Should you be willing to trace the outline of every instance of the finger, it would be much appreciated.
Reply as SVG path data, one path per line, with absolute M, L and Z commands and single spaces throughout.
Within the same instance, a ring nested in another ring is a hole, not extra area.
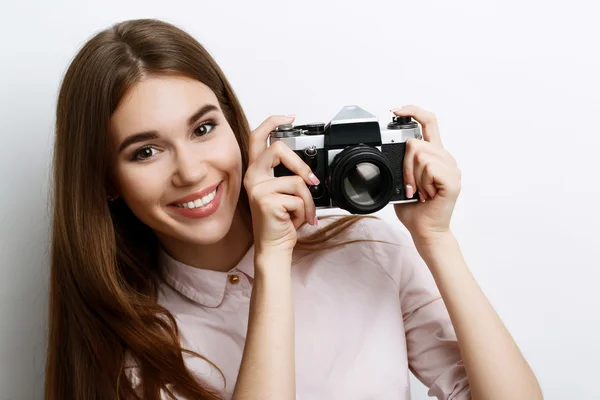
M 417 189 L 425 198 L 429 197 L 427 192 L 422 189 L 425 189 L 421 187 L 420 188 L 416 179 L 417 173 L 415 169 L 415 158 L 419 158 L 420 154 L 425 154 L 437 160 L 442 161 L 446 158 L 445 151 L 436 147 L 429 143 L 424 141 L 411 138 L 406 143 L 406 148 L 404 164 L 404 172 L 403 170 L 405 184 L 411 185 L 412 189 Z M 410 191 L 406 187 L 407 192 Z
M 458 168 L 454 168 L 446 163 L 439 160 L 434 159 L 425 167 L 421 176 L 421 185 L 424 187 L 431 186 L 435 188 L 436 196 L 440 195 L 449 196 L 458 196 L 460 189 L 461 172 Z
M 422 190 L 425 196 L 433 199 L 437 194 L 439 189 L 437 184 L 440 184 L 442 178 L 446 173 L 446 167 L 442 161 L 428 154 L 422 153 L 416 157 L 415 168 L 415 178 L 417 182 L 417 186 Z
M 406 143 L 406 149 L 404 157 L 404 161 L 403 170 L 405 189 L 407 198 L 414 198 L 417 190 L 416 182 L 414 176 L 414 158 L 416 150 L 416 146 L 415 146 L 417 139 L 409 139 Z
M 321 182 L 314 174 L 309 166 L 292 150 L 282 142 L 277 141 L 259 156 L 252 166 L 252 173 L 253 179 L 258 179 L 262 180 L 266 177 L 271 177 L 271 169 L 280 164 L 282 164 L 293 173 L 301 177 L 307 185 L 317 185 Z
M 414 167 L 414 178 L 416 182 L 418 188 L 422 193 L 425 199 L 434 197 L 435 193 L 427 190 L 426 186 L 423 183 L 423 172 L 427 165 L 431 163 L 431 157 L 426 153 L 422 152 L 418 152 L 415 156 Z
M 306 220 L 311 225 L 316 226 L 316 207 L 311 194 L 303 179 L 298 176 L 284 176 L 270 179 L 259 184 L 261 192 L 271 194 L 285 194 L 299 197 L 303 201 Z
M 289 214 L 289 218 L 290 218 L 293 224 L 296 229 L 304 223 L 306 216 L 305 212 L 304 201 L 299 197 L 291 195 L 283 194 L 275 194 L 270 196 L 272 200 L 268 202 L 277 206 L 282 214 L 281 217 L 283 221 L 285 217 L 285 213 Z
M 249 143 L 249 164 L 252 164 L 267 148 L 267 140 L 271 131 L 275 130 L 279 125 L 290 124 L 295 120 L 295 116 L 289 116 L 275 115 L 269 117 L 264 121 L 250 134 Z
M 436 116 L 431 112 L 413 105 L 408 105 L 403 107 L 390 110 L 397 116 L 411 116 L 422 125 L 422 131 L 424 140 L 433 144 L 436 146 L 443 148 Z
M 406 149 L 404 159 L 403 174 L 407 198 L 414 198 L 414 194 L 418 194 L 421 201 L 423 201 L 428 197 L 427 194 L 422 187 L 420 187 L 417 179 L 418 175 L 416 169 L 416 159 L 420 153 L 430 154 L 435 157 L 436 155 L 435 149 L 433 148 L 427 143 L 417 139 L 412 138 L 406 141 Z

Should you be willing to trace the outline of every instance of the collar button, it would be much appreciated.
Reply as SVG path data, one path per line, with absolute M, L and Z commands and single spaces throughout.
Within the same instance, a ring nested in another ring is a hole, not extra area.
M 240 279 L 238 275 L 230 275 L 229 278 L 229 282 L 234 285 L 238 283 Z

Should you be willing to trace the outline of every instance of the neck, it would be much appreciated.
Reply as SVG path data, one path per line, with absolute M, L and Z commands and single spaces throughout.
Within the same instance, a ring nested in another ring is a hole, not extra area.
M 168 253 L 178 261 L 190 266 L 216 271 L 226 272 L 230 270 L 238 264 L 250 248 L 253 242 L 253 234 L 245 221 L 239 206 L 233 218 L 231 227 L 226 235 L 218 242 L 208 245 L 199 245 L 190 243 L 176 242 L 162 243 Z

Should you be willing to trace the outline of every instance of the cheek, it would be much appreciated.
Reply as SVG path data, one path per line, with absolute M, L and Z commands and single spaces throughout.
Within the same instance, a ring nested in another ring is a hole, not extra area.
M 239 182 L 241 181 L 241 170 L 242 166 L 241 151 L 233 133 L 226 136 L 218 146 L 215 146 L 213 156 L 217 163 L 218 169 L 227 173 L 231 179 L 234 179 Z
M 120 192 L 122 196 L 134 213 L 144 213 L 145 206 L 157 204 L 160 200 L 164 190 L 165 179 L 164 174 L 164 169 L 160 168 L 158 163 L 155 165 L 142 166 L 132 165 L 124 166 L 120 168 L 117 174 L 117 180 Z

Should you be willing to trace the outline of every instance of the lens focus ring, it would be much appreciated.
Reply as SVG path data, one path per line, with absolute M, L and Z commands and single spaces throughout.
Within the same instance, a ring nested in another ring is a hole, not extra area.
M 394 177 L 389 161 L 386 156 L 377 149 L 373 147 L 361 144 L 356 146 L 350 146 L 335 156 L 333 161 L 329 167 L 329 174 L 328 181 L 331 197 L 339 207 L 355 214 L 367 214 L 376 212 L 386 206 L 393 195 Z

